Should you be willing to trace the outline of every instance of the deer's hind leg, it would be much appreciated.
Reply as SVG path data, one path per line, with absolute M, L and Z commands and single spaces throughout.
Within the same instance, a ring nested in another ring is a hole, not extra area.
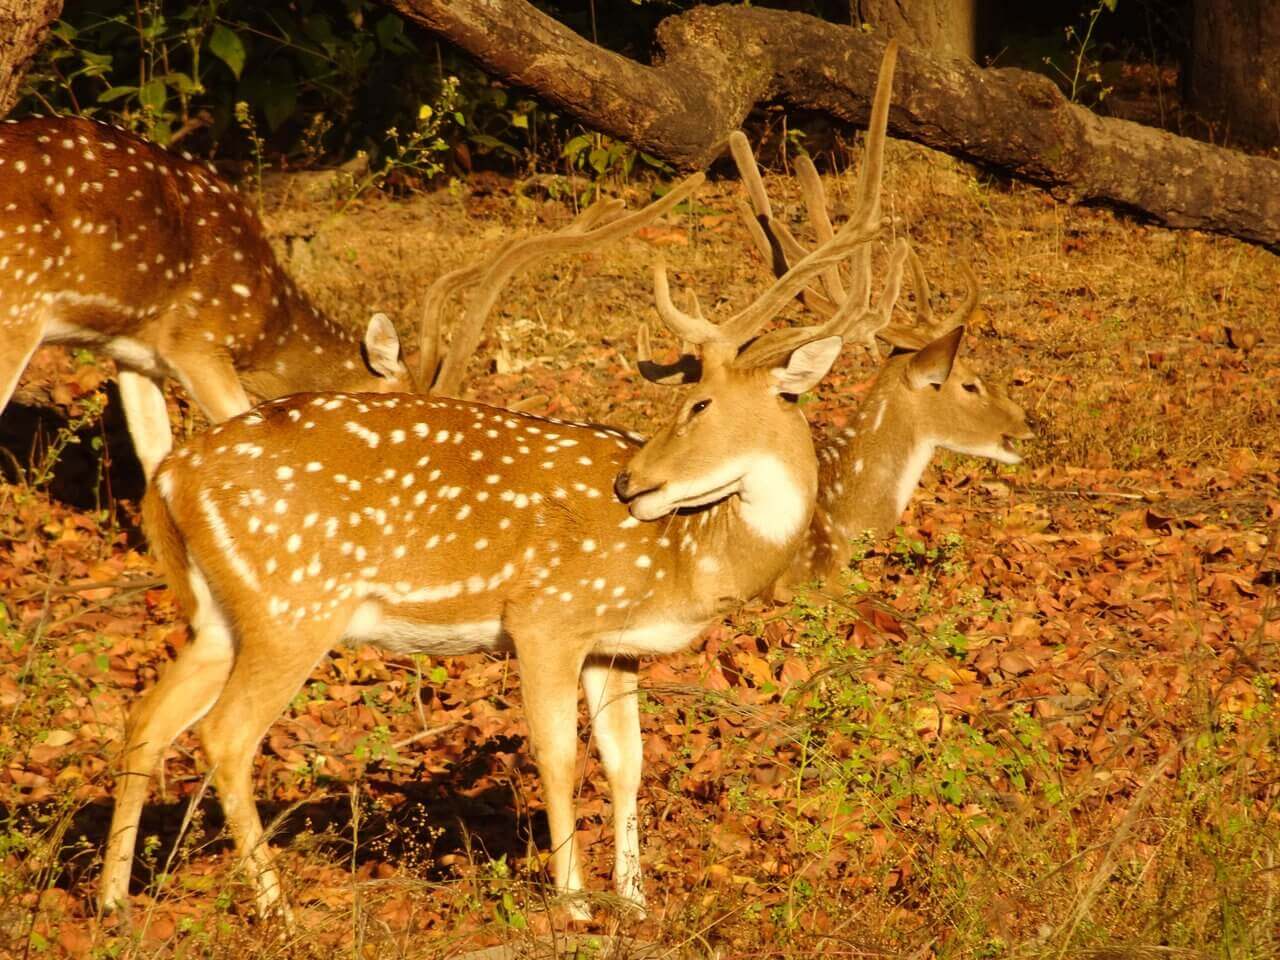
M 130 714 L 99 894 L 100 906 L 105 910 L 127 906 L 128 890 L 140 818 L 152 774 L 173 741 L 213 706 L 223 689 L 234 659 L 233 634 L 220 608 L 213 599 L 204 578 L 193 568 L 188 575 L 196 605 L 191 615 L 192 639 Z
M 240 648 L 221 695 L 200 724 L 199 733 L 211 767 L 211 775 L 241 862 L 247 873 L 260 915 L 278 914 L 289 917 L 278 872 L 274 868 L 255 801 L 252 778 L 254 758 L 261 740 L 302 686 L 319 659 L 338 641 L 341 631 L 332 620 L 296 621 L 285 624 L 257 616 L 241 618 Z

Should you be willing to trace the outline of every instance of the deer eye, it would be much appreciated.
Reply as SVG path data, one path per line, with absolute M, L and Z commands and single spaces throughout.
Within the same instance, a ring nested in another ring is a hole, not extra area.
M 973 393 L 980 393 L 980 387 L 975 383 L 963 383 L 963 388 L 966 392 Z
M 711 401 L 710 399 L 704 399 L 694 403 L 691 407 L 689 415 L 691 417 L 703 411 L 710 405 Z

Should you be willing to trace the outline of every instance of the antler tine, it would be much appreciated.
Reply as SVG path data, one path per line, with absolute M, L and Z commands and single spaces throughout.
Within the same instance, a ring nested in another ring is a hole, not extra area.
M 687 342 L 697 345 L 702 345 L 724 339 L 720 329 L 714 324 L 701 315 L 700 308 L 696 315 L 685 313 L 675 306 L 671 298 L 665 264 L 660 261 L 654 267 L 653 274 L 655 303 L 660 316 L 670 329 Z
M 797 173 L 810 223 L 819 244 L 825 243 L 831 239 L 834 233 L 828 214 L 825 191 L 816 168 L 808 156 L 802 155 L 796 159 Z M 822 283 L 829 299 L 836 304 L 842 304 L 847 298 L 840 276 L 838 267 L 833 267 L 822 274 Z
M 746 201 L 739 199 L 735 205 L 740 217 L 752 240 L 758 252 L 765 261 L 773 266 L 775 262 L 775 252 L 772 246 L 768 235 L 750 206 Z
M 612 221 L 622 214 L 625 208 L 625 202 L 619 198 L 599 199 L 584 210 L 568 225 L 555 233 L 564 233 L 581 234 Z
M 617 216 L 618 205 L 612 203 L 596 204 L 584 211 L 574 223 L 549 235 L 539 235 L 515 241 L 503 246 L 483 267 L 482 275 L 475 281 L 480 288 L 469 300 L 465 314 L 443 363 L 434 393 L 453 395 L 460 389 L 467 365 L 482 339 L 485 321 L 505 285 L 515 273 L 540 259 L 555 255 L 580 252 L 629 234 L 667 212 L 694 192 L 705 180 L 703 173 L 695 173 L 674 187 L 662 198 L 631 214 Z M 584 229 L 583 219 L 590 228 Z
M 743 183 L 746 188 L 756 216 L 769 220 L 773 217 L 771 204 L 753 152 L 745 135 L 739 129 L 730 133 L 728 139 L 731 154 Z
M 856 184 L 856 196 L 857 210 L 853 216 L 879 220 L 881 194 L 884 166 L 884 149 L 892 85 L 898 50 L 898 43 L 891 39 L 886 45 L 872 103 L 862 162 Z M 871 252 L 869 248 L 851 258 L 851 297 L 865 309 L 869 308 L 872 282 L 871 269 Z
M 974 271 L 967 262 L 961 261 L 960 266 L 965 279 L 966 289 L 965 297 L 945 326 L 948 330 L 962 324 L 967 324 L 977 310 L 981 299 L 981 285 Z
M 443 308 L 452 295 L 474 285 L 489 265 L 507 255 L 520 238 L 510 238 L 499 246 L 489 259 L 442 274 L 430 285 L 425 296 L 419 328 L 419 354 L 418 383 L 425 389 L 430 390 L 436 375 L 442 349 Z
M 916 313 L 926 325 L 932 326 L 934 322 L 934 314 L 932 300 L 932 294 L 922 262 L 913 248 L 909 255 L 909 261 L 916 304 Z
M 875 338 L 879 332 L 889 326 L 900 295 L 904 266 L 912 254 L 911 247 L 905 238 L 899 238 L 894 245 L 881 294 L 876 307 L 862 310 L 856 321 L 844 325 L 832 331 L 844 337 L 846 342 L 858 341 L 874 351 L 876 347 Z
M 971 267 L 965 262 L 959 264 L 965 279 L 966 291 L 964 299 L 948 319 L 938 321 L 934 313 L 929 285 L 920 258 L 911 250 L 908 255 L 916 301 L 918 320 L 914 325 L 889 323 L 874 332 L 880 339 L 893 346 L 908 349 L 918 349 L 942 334 L 969 322 L 978 307 L 980 299 L 980 285 Z

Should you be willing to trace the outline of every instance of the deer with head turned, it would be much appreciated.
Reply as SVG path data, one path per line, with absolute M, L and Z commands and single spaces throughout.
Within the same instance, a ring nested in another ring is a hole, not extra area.
M 375 313 L 360 340 L 322 314 L 282 271 L 258 218 L 234 188 L 198 164 L 108 125 L 80 117 L 32 118 L 0 124 L 0 412 L 8 402 L 31 355 L 43 343 L 81 344 L 101 351 L 118 362 L 120 394 L 136 452 L 148 479 L 172 443 L 162 384 L 167 376 L 178 380 L 207 417 L 215 423 L 247 410 L 253 402 L 304 390 L 412 391 L 416 381 L 404 364 L 396 331 L 385 315 Z M 702 181 L 697 174 L 645 209 L 624 216 L 620 201 L 599 201 L 562 230 L 507 244 L 489 258 L 445 277 L 431 288 L 428 304 L 437 318 L 439 301 L 461 286 L 476 283 L 490 304 L 513 273 L 542 257 L 598 245 L 631 232 L 670 209 Z M 458 386 L 433 382 L 437 357 L 446 356 L 449 376 L 464 367 L 480 336 L 479 322 L 445 352 L 438 322 L 423 329 L 424 390 L 451 393 Z
M 929 285 L 919 259 L 902 238 L 893 247 L 885 289 L 875 306 L 871 304 L 871 250 L 868 244 L 849 258 L 847 275 L 837 263 L 820 275 L 821 289 L 807 288 L 800 293 L 801 302 L 825 321 L 818 326 L 771 332 L 760 340 L 781 337 L 780 344 L 832 332 L 864 342 L 875 352 L 877 339 L 893 349 L 863 400 L 853 425 L 817 442 L 820 470 L 819 499 L 806 541 L 773 591 L 775 599 L 787 600 L 797 585 L 817 580 L 827 587 L 849 562 L 857 536 L 883 537 L 894 530 L 935 451 L 941 448 L 1013 465 L 1021 461 L 1014 442 L 1033 436 L 1024 411 L 999 385 L 986 381 L 971 364 L 957 356 L 965 330 L 978 313 L 979 287 L 971 271 L 965 267 L 968 293 L 953 316 L 939 321 L 934 315 Z M 739 132 L 730 137 L 731 150 L 751 201 L 739 210 L 760 254 L 780 273 L 806 255 L 806 249 L 774 214 L 749 145 Z M 811 227 L 819 243 L 832 235 L 822 182 L 808 156 L 795 162 Z M 919 322 L 917 327 L 892 322 L 904 264 L 910 264 Z M 867 177 L 874 162 L 869 148 L 858 181 L 859 196 L 879 183 L 879 176 Z
M 682 380 L 697 383 L 668 426 L 643 447 L 621 431 L 542 418 L 455 400 L 342 393 L 304 394 L 268 402 L 195 438 L 162 462 L 143 504 L 144 523 L 155 552 L 191 621 L 195 637 L 131 714 L 100 893 L 104 907 L 125 902 L 139 817 L 150 774 L 175 736 L 196 722 L 229 825 L 262 911 L 285 908 L 253 800 L 251 764 L 258 743 L 324 653 L 339 642 L 372 642 L 397 651 L 443 655 L 482 651 L 515 653 L 548 814 L 553 882 L 565 894 L 583 891 L 572 798 L 578 682 L 585 688 L 598 748 L 613 797 L 619 894 L 643 905 L 636 807 L 641 765 L 635 657 L 680 650 L 729 605 L 759 593 L 786 567 L 807 527 L 816 492 L 817 467 L 808 428 L 795 400 L 825 374 L 842 344 L 834 335 L 797 343 L 775 363 L 744 362 L 739 349 L 813 277 L 870 240 L 881 226 L 870 211 L 794 266 L 755 302 L 720 325 L 663 311 L 686 341 L 701 349 L 681 362 Z

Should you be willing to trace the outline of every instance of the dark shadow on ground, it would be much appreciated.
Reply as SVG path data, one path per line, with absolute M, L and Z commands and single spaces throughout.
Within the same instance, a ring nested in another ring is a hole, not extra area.
M 64 447 L 53 462 L 47 489 L 53 499 L 81 510 L 99 509 L 115 500 L 139 500 L 145 488 L 144 478 L 125 424 L 119 396 L 115 383 L 107 384 L 108 402 L 101 421 L 75 431 L 75 440 Z M 7 482 L 19 482 L 32 476 L 32 471 L 48 460 L 50 447 L 70 425 L 67 415 L 55 406 L 40 406 L 11 402 L 0 415 L 0 474 Z
M 469 746 L 447 770 L 418 778 L 386 774 L 373 764 L 356 784 L 359 807 L 357 866 L 371 861 L 390 863 L 423 880 L 439 882 L 458 877 L 453 868 L 440 865 L 441 858 L 521 860 L 532 842 L 544 850 L 550 841 L 544 813 L 529 813 L 498 759 L 499 754 L 528 755 L 524 738 L 499 735 Z M 222 853 L 232 848 L 220 807 L 212 789 L 202 798 L 184 838 L 183 825 L 189 815 L 189 801 L 147 803 L 140 824 L 140 838 L 153 838 L 144 856 L 135 857 L 131 888 L 135 893 L 148 887 L 171 860 L 179 874 L 185 856 L 173 854 L 178 844 L 200 856 Z M 350 864 L 355 831 L 350 780 L 332 780 L 316 785 L 315 799 L 292 804 L 259 802 L 263 823 L 272 829 L 272 845 L 281 849 L 300 845 L 336 862 Z M 112 805 L 105 800 L 87 804 L 70 813 L 61 846 L 55 885 L 92 897 L 108 835 Z M 55 806 L 43 804 L 0 808 L 0 830 L 54 832 Z M 306 902 L 306 890 L 293 893 L 299 902 Z

